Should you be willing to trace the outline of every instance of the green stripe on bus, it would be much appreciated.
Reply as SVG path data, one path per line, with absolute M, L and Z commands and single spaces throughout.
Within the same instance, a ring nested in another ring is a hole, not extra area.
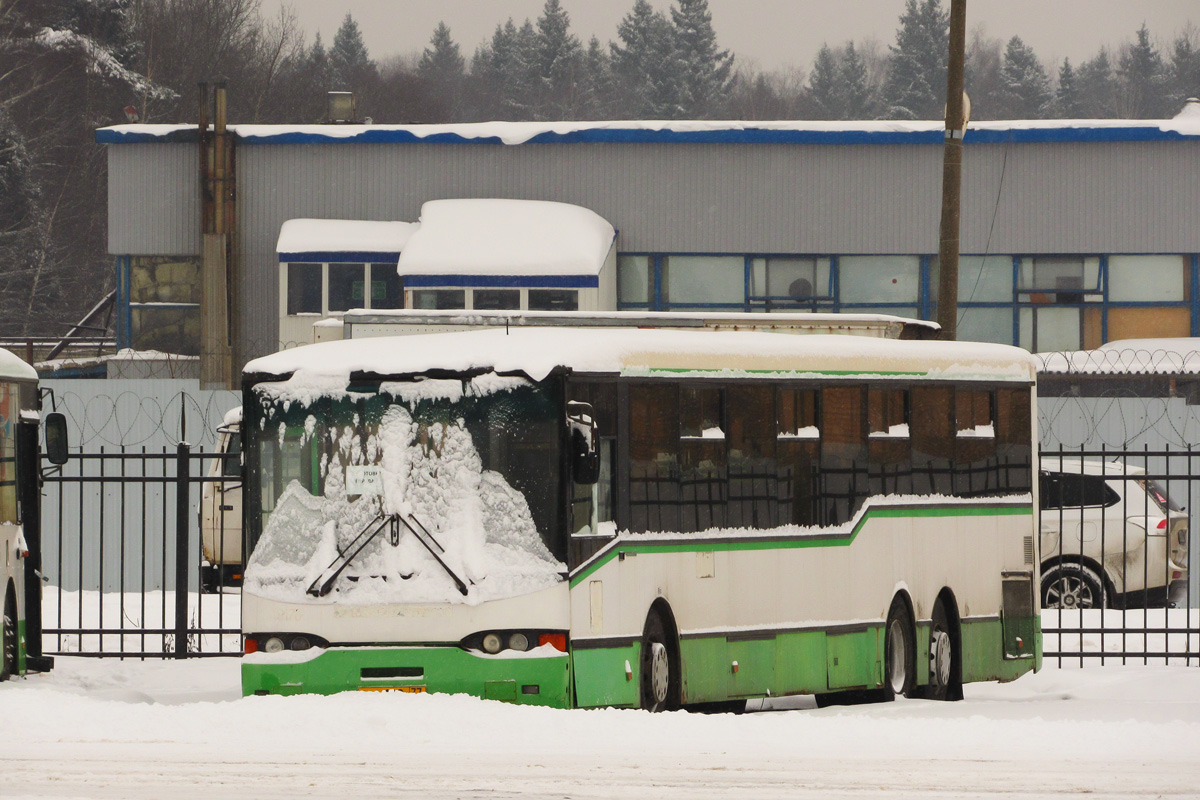
M 849 546 L 871 518 L 939 517 L 1029 516 L 1033 514 L 1032 505 L 963 505 L 898 508 L 894 507 L 872 508 L 867 511 L 850 532 L 813 536 L 771 536 L 766 530 L 763 537 L 743 540 L 711 538 L 685 542 L 670 542 L 642 541 L 634 538 L 622 539 L 600 558 L 570 578 L 570 587 L 575 587 L 622 552 L 644 553 L 649 554 L 691 552 L 724 552 Z
M 852 370 L 822 370 L 816 369 L 796 370 L 774 369 L 738 369 L 739 373 L 762 375 L 775 375 L 786 376 L 809 375 L 850 376 L 907 376 L 922 377 L 928 374 L 923 371 L 874 371 Z M 647 371 L 652 374 L 659 373 L 679 374 L 698 373 L 713 374 L 722 373 L 726 370 L 719 368 L 678 368 L 650 367 Z

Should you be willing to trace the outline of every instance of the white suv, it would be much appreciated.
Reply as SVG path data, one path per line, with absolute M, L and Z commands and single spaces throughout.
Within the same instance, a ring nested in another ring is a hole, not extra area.
M 1145 478 L 1145 470 L 1117 463 L 1056 456 L 1041 459 L 1040 494 L 1041 592 L 1043 608 L 1145 607 L 1171 605 L 1181 600 L 1187 588 L 1188 517 L 1169 497 L 1161 483 Z

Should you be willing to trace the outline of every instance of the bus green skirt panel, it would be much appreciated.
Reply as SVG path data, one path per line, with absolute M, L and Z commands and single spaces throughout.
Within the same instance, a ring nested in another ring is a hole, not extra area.
M 246 694 L 331 693 L 348 690 L 461 693 L 510 702 L 565 707 L 624 706 L 656 710 L 793 694 L 957 698 L 964 682 L 1013 679 L 1040 666 L 1033 463 L 1034 368 L 1027 352 L 995 345 L 732 331 L 513 329 L 332 342 L 287 351 L 250 362 L 244 374 L 244 524 L 248 555 L 243 588 L 243 689 Z

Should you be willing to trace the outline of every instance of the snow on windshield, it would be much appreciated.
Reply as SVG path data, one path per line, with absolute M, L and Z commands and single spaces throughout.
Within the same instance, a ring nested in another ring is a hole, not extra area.
M 469 381 L 392 382 L 380 385 L 380 395 L 369 395 L 382 411 L 375 420 L 364 420 L 357 411 L 347 424 L 322 425 L 315 415 L 294 409 L 293 423 L 263 424 L 263 493 L 269 492 L 277 475 L 284 485 L 246 567 L 245 590 L 268 598 L 288 602 L 317 602 L 308 589 L 333 574 L 331 565 L 346 564 L 333 581 L 331 597 L 340 603 L 480 602 L 536 591 L 558 582 L 567 568 L 550 552 L 535 522 L 528 498 L 502 472 L 510 463 L 492 453 L 488 458 L 498 469 L 489 468 L 480 452 L 506 435 L 505 425 L 522 430 L 523 422 L 499 403 L 483 406 L 487 427 L 466 424 L 463 396 L 483 400 L 532 385 L 527 379 L 493 377 Z M 306 482 L 320 492 L 316 495 L 304 486 L 303 465 L 316 463 Z M 459 592 L 456 578 L 466 586 L 466 596 Z M 483 430 L 490 442 L 475 441 Z M 355 393 L 350 402 L 369 396 Z

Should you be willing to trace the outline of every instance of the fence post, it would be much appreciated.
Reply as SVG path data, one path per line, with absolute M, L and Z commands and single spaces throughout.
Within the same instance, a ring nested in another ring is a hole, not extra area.
M 187 657 L 188 605 L 188 593 L 190 566 L 189 529 L 188 519 L 190 492 L 190 445 L 184 441 L 180 441 L 177 446 L 176 467 L 176 541 L 174 657 L 178 659 Z

